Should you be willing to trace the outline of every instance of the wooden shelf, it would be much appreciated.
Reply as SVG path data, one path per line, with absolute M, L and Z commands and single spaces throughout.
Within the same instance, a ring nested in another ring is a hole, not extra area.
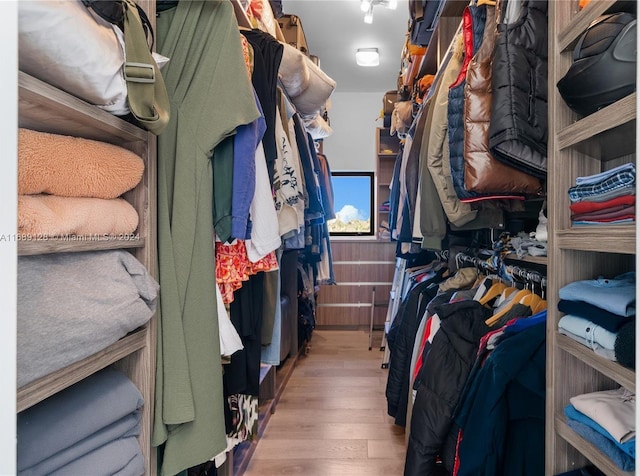
M 120 145 L 124 142 L 146 142 L 149 136 L 148 132 L 126 121 L 80 99 L 54 87 L 23 72 L 19 72 L 18 83 L 19 107 L 19 127 L 51 133 L 76 136 Z
M 399 146 L 400 142 L 397 136 L 390 135 L 390 128 L 382 128 L 378 127 L 376 130 L 376 152 L 379 158 L 395 158 L 399 151 Z
M 622 470 L 617 466 L 593 444 L 583 438 L 572 430 L 567 424 L 564 415 L 560 414 L 556 414 L 555 419 L 555 426 L 557 434 L 587 458 L 592 463 L 608 476 L 633 476 L 634 472 L 626 472 Z
M 101 240 L 80 239 L 71 237 L 67 239 L 38 240 L 28 241 L 18 241 L 18 256 L 69 252 L 76 252 L 119 249 L 138 248 L 144 247 L 146 242 L 144 238 L 138 237 L 130 239 L 112 238 Z
M 588 251 L 610 253 L 635 254 L 636 246 L 636 225 L 635 224 L 605 225 L 598 225 L 577 227 L 564 230 L 557 230 L 555 236 L 555 245 L 562 249 Z
M 579 11 L 578 2 L 574 2 L 576 11 L 575 15 L 562 31 L 558 33 L 557 38 L 558 50 L 562 52 L 573 48 L 579 38 L 593 21 L 595 20 L 617 2 L 617 0 L 599 0 L 590 2 L 581 10 Z
M 440 18 L 439 20 L 432 35 L 432 39 L 422 60 L 417 77 L 419 78 L 427 74 L 435 74 L 439 66 L 439 52 L 440 48 L 435 47 L 432 43 L 439 38 L 442 28 Z M 465 7 L 469 5 L 469 2 L 454 0 L 447 0 L 439 17 L 450 17 L 455 18 L 457 22 L 462 14 Z M 449 43 L 446 37 L 445 39 L 445 43 Z
M 601 160 L 609 160 L 634 153 L 636 148 L 635 130 L 636 126 L 636 106 L 637 96 L 635 92 L 630 95 L 600 110 L 593 113 L 558 131 L 557 136 L 557 145 L 560 150 L 574 146 L 577 150 Z
M 635 393 L 635 382 L 636 378 L 635 371 L 622 366 L 616 362 L 607 359 L 598 355 L 592 350 L 576 341 L 557 332 L 556 339 L 558 347 L 564 350 L 599 372 L 609 377 L 614 380 L 622 386 Z
M 548 208 L 554 211 L 549 214 L 549 273 L 547 331 L 548 340 L 545 457 L 545 476 L 551 476 L 592 463 L 609 476 L 632 475 L 621 470 L 597 448 L 568 427 L 563 411 L 572 396 L 621 385 L 635 392 L 635 371 L 598 355 L 590 348 L 558 332 L 558 323 L 562 316 L 557 307 L 560 287 L 567 283 L 589 278 L 599 274 L 614 275 L 634 268 L 636 247 L 636 223 L 592 225 L 572 225 L 570 221 L 568 189 L 575 184 L 576 177 L 594 175 L 624 163 L 634 163 L 636 159 L 637 94 L 633 93 L 602 109 L 584 117 L 571 110 L 557 92 L 557 83 L 564 75 L 572 63 L 572 50 L 591 23 L 603 14 L 627 6 L 625 2 L 614 0 L 591 0 L 581 11 L 577 0 L 548 2 L 549 47 L 548 52 L 549 129 L 548 138 L 549 173 L 548 180 Z
M 18 127 L 54 134 L 79 137 L 117 145 L 133 152 L 144 160 L 145 169 L 141 182 L 122 196 L 135 208 L 139 218 L 137 232 L 123 237 L 79 241 L 70 237 L 63 239 L 17 240 L 18 255 L 27 255 L 117 249 L 129 249 L 157 281 L 156 206 L 156 136 L 150 132 L 60 89 L 23 72 L 18 71 Z M 141 411 L 141 430 L 138 438 L 147 476 L 158 474 L 156 451 L 151 442 L 155 382 L 156 343 L 155 316 L 145 325 L 97 353 L 17 389 L 16 395 L 18 412 L 25 410 L 81 380 L 110 365 L 124 372 L 141 393 L 145 403 Z M 136 1 L 145 10 L 155 28 L 155 2 L 148 0 Z
M 17 390 L 17 412 L 22 411 L 30 407 L 123 358 L 141 349 L 147 345 L 147 326 L 126 336 L 110 346 L 99 352 L 69 366 L 38 379 L 22 387 Z

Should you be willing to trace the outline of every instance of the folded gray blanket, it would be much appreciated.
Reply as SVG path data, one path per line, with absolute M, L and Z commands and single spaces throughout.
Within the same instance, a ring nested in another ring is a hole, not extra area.
M 17 382 L 19 387 L 104 349 L 149 320 L 155 311 L 158 285 L 145 268 L 131 253 L 121 250 L 75 253 L 62 253 L 19 257 L 17 279 L 18 302 L 17 309 Z
M 144 462 L 139 445 L 135 437 L 128 437 L 108 444 L 76 460 L 54 472 L 51 472 L 49 476 L 138 476 L 144 474 Z
M 97 445 L 131 432 L 135 433 L 136 421 L 125 423 L 128 428 L 120 435 L 96 435 L 110 426 L 137 412 L 144 405 L 142 395 L 132 382 L 122 372 L 107 368 L 54 395 L 17 415 L 17 462 L 19 471 L 30 468 L 76 445 L 81 447 L 84 440 L 93 439 L 94 448 L 86 447 L 87 451 L 95 450 Z
M 19 476 L 45 476 L 67 465 L 77 459 L 107 444 L 122 438 L 139 435 L 141 428 L 141 415 L 140 411 L 135 411 L 89 436 L 28 468 L 19 470 Z

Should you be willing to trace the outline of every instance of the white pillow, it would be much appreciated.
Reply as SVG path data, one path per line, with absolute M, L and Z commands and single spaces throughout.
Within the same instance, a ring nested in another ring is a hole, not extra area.
M 31 0 L 18 2 L 18 28 L 19 66 L 20 70 L 116 115 L 123 115 L 129 112 L 126 101 L 127 97 L 127 87 L 122 71 L 124 60 L 124 42 L 122 32 L 116 27 L 92 14 L 79 0 Z
M 305 60 L 306 56 L 299 50 L 293 46 L 286 43 L 280 42 L 284 46 L 283 54 L 278 74 L 281 82 L 288 96 L 291 98 L 298 96 L 309 86 L 310 78 L 310 73 Z

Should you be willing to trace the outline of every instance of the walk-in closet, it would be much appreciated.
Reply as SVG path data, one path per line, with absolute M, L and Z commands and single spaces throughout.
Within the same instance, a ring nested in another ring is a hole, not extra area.
M 0 474 L 27 476 L 624 476 L 636 474 L 636 309 L 637 1 L 613 0 L 31 0 L 0 3 L 3 27 L 0 139 L 4 148 L 0 239 L 2 319 Z

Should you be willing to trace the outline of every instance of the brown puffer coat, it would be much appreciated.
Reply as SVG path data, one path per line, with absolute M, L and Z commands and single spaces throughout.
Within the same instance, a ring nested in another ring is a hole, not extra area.
M 537 195 L 542 192 L 542 184 L 539 179 L 495 159 L 489 150 L 489 129 L 491 114 L 492 91 L 491 84 L 492 59 L 496 36 L 495 6 L 487 5 L 485 30 L 481 46 L 469 65 L 466 78 L 464 109 L 464 157 L 465 161 L 464 182 L 466 190 L 484 194 L 491 193 L 511 193 Z

